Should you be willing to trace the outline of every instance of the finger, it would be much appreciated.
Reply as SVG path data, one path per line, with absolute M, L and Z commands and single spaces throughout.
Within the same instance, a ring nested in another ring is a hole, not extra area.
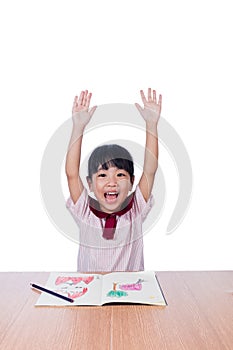
M 87 96 L 86 100 L 86 104 L 85 104 L 88 109 L 90 105 L 91 96 L 92 98 L 92 93 L 89 93 Z
M 84 91 L 82 91 L 79 98 L 78 103 L 79 106 L 83 104 L 84 95 Z
M 135 103 L 136 108 L 138 109 L 139 113 L 142 113 L 143 109 L 138 103 Z
M 86 106 L 88 93 L 88 90 L 85 90 L 84 93 L 83 97 L 83 101 L 82 105 L 85 106 Z
M 151 88 L 148 88 L 148 101 L 151 102 L 152 101 L 151 92 Z
M 159 97 L 158 104 L 160 107 L 161 109 L 162 105 L 162 96 L 160 93 Z
M 86 95 L 86 90 L 84 90 L 82 102 L 82 105 L 85 105 Z
M 153 100 L 156 104 L 156 90 L 153 90 Z
M 141 97 L 144 104 L 147 102 L 146 99 L 145 95 L 143 91 L 144 90 L 140 90 Z
M 78 96 L 75 96 L 73 103 L 72 110 L 73 112 L 77 106 L 78 102 L 77 103 L 78 99 Z
M 78 96 L 75 96 L 74 99 L 73 103 L 73 107 L 75 107 L 77 102 Z
M 90 111 L 90 113 L 89 111 L 91 118 L 97 108 L 97 106 L 93 106 Z

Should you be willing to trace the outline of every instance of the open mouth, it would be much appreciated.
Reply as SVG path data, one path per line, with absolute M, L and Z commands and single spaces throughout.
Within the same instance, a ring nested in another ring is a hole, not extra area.
M 117 199 L 118 195 L 118 192 L 106 192 L 105 194 L 104 192 L 104 196 L 107 200 L 111 201 Z

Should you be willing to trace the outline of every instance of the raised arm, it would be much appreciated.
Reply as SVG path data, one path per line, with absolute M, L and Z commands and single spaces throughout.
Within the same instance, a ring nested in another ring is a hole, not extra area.
M 81 151 L 82 141 L 84 130 L 86 126 L 90 120 L 97 107 L 96 105 L 89 110 L 90 103 L 92 94 L 86 90 L 81 92 L 80 97 L 76 96 L 74 100 L 72 112 L 73 127 L 71 136 L 66 157 L 66 164 L 65 169 L 71 198 L 75 204 L 81 194 L 83 190 L 83 184 L 80 175 L 80 165 Z
M 155 174 L 157 170 L 158 166 L 158 135 L 157 126 L 160 116 L 162 104 L 162 95 L 159 95 L 159 98 L 157 100 L 156 91 L 149 88 L 148 91 L 148 96 L 146 99 L 144 92 L 141 90 L 140 92 L 144 108 L 135 102 L 135 105 L 139 112 L 145 121 L 146 125 L 146 142 L 145 149 L 143 170 L 142 175 L 139 182 L 139 187 L 145 200 L 148 201 L 149 197 L 150 197 L 153 186 Z

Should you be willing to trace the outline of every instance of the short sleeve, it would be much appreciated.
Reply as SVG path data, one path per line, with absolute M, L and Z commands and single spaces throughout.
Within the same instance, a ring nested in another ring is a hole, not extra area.
M 144 221 L 152 208 L 154 204 L 154 199 L 152 193 L 150 196 L 147 202 L 145 200 L 138 185 L 137 184 L 135 191 L 135 201 L 136 211 L 140 213 L 141 213 L 142 221 Z
M 69 211 L 72 215 L 77 223 L 79 223 L 85 216 L 87 212 L 88 210 L 89 212 L 89 207 L 88 194 L 86 189 L 84 188 L 81 194 L 76 203 L 74 203 L 70 196 L 69 199 L 68 197 L 66 204 L 66 206 Z

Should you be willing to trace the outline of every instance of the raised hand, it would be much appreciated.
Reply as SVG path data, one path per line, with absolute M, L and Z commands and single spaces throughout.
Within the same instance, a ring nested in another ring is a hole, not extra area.
M 140 92 L 143 104 L 144 104 L 144 108 L 142 107 L 137 103 L 134 104 L 143 118 L 147 123 L 153 123 L 157 124 L 160 117 L 162 104 L 162 97 L 161 93 L 157 101 L 156 91 L 155 90 L 151 90 L 151 88 L 148 88 L 148 95 L 146 99 L 144 92 L 141 89 Z
M 75 96 L 75 97 L 72 110 L 72 114 L 73 122 L 81 127 L 85 127 L 89 122 L 97 107 L 97 106 L 92 107 L 89 111 L 89 109 L 92 93 L 90 93 L 86 90 L 81 92 L 80 96 Z

